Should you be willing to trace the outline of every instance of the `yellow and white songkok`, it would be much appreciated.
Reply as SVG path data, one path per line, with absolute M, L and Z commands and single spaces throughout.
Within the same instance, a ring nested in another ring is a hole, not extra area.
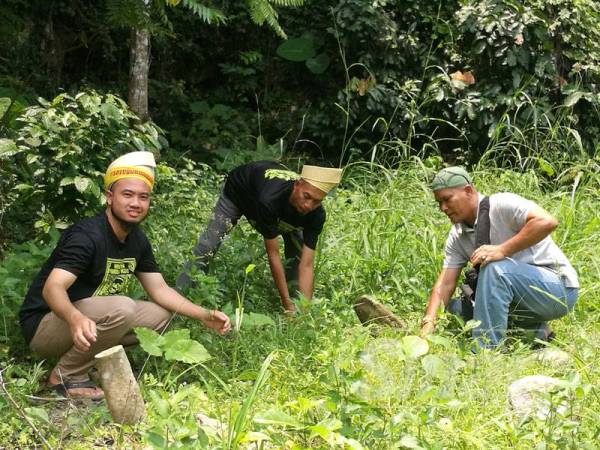
M 334 168 L 328 168 L 308 165 L 304 165 L 301 174 L 302 179 L 324 192 L 327 193 L 340 183 L 342 174 L 342 169 Z
M 135 178 L 144 181 L 152 190 L 154 183 L 154 169 L 156 166 L 154 156 L 151 152 L 145 151 L 138 151 L 128 153 L 114 160 L 109 166 L 104 177 L 104 187 L 107 191 L 112 184 L 121 179 L 128 178 Z

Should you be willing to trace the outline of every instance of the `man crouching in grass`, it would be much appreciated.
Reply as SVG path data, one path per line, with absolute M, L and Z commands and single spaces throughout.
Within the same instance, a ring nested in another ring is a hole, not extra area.
M 559 225 L 555 218 L 533 202 L 511 192 L 492 194 L 487 199 L 477 191 L 469 174 L 461 167 L 451 167 L 439 171 L 432 183 L 432 190 L 441 211 L 445 213 L 453 224 L 446 241 L 443 268 L 432 290 L 421 326 L 421 335 L 433 332 L 438 308 L 443 302 L 449 312 L 460 315 L 466 320 L 473 318 L 480 323 L 471 331 L 479 348 L 494 348 L 504 339 L 509 321 L 516 327 L 533 331 L 538 339 L 548 341 L 554 336 L 546 322 L 565 316 L 573 307 L 577 299 L 579 286 L 577 274 L 566 257 L 549 235 Z M 478 269 L 474 306 L 464 300 L 450 300 L 461 272 L 468 262 Z M 489 227 L 485 224 L 487 245 L 477 245 L 476 241 L 481 241 L 478 227 L 482 228 L 489 217 Z M 488 208 L 489 214 L 480 215 L 479 211 Z
M 230 330 L 230 319 L 220 311 L 208 310 L 191 302 L 167 285 L 158 268 L 148 239 L 138 226 L 147 216 L 154 179 L 154 158 L 151 152 L 131 152 L 117 159 L 109 167 L 104 178 L 107 206 L 106 210 L 73 225 L 63 233 L 55 249 L 32 283 L 20 311 L 20 322 L 24 336 L 32 350 L 43 357 L 59 357 L 58 363 L 50 373 L 48 384 L 50 388 L 65 396 L 101 399 L 105 393 L 89 379 L 88 372 L 93 365 L 95 355 L 118 344 L 125 346 L 137 344 L 134 327 L 146 327 L 161 333 L 168 325 L 174 312 L 202 322 L 204 326 L 223 334 Z M 124 295 L 135 274 L 151 301 L 136 301 Z

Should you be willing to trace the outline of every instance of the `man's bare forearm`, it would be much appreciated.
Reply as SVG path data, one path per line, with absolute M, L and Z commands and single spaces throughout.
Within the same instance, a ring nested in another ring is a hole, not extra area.
M 273 279 L 280 296 L 282 303 L 286 304 L 290 302 L 290 298 L 284 269 L 279 250 L 279 244 L 277 238 L 272 239 L 265 239 L 265 247 L 270 268 Z
M 42 295 L 52 312 L 65 321 L 65 322 L 70 323 L 76 318 L 83 314 L 78 309 L 74 307 L 69 298 L 66 289 L 62 286 L 57 284 L 47 283 L 46 284 L 43 289 Z
M 156 303 L 168 311 L 179 314 L 192 319 L 197 320 L 204 321 L 208 319 L 210 315 L 210 311 L 192 302 L 180 294 L 174 289 L 166 285 L 158 291 L 160 292 L 151 299 Z
M 546 238 L 558 226 L 558 222 L 551 217 L 536 217 L 527 221 L 523 228 L 514 236 L 501 244 L 499 246 L 505 256 L 510 256 L 534 245 Z
M 298 287 L 300 292 L 306 299 L 311 300 L 313 295 L 314 281 L 314 269 L 312 264 L 302 264 L 302 262 L 299 266 L 298 281 Z

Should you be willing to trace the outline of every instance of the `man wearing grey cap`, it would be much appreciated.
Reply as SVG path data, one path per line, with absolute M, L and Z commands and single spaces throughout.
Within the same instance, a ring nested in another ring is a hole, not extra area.
M 425 315 L 421 324 L 421 334 L 425 335 L 433 331 L 438 308 L 443 302 L 449 312 L 465 316 L 464 302 L 450 299 L 456 288 L 461 271 L 469 262 L 479 270 L 476 286 L 473 318 L 480 323 L 471 331 L 479 347 L 494 348 L 504 339 L 509 322 L 514 326 L 535 331 L 536 338 L 548 341 L 553 335 L 546 322 L 565 316 L 572 309 L 577 299 L 579 285 L 577 275 L 567 258 L 549 236 L 559 223 L 553 216 L 533 202 L 513 193 L 497 193 L 489 196 L 489 244 L 476 246 L 478 218 L 484 221 L 488 215 L 479 215 L 480 206 L 488 204 L 484 195 L 478 193 L 468 172 L 460 167 L 448 167 L 437 173 L 431 187 L 440 210 L 445 213 L 453 224 L 446 241 L 443 267 L 432 289 Z

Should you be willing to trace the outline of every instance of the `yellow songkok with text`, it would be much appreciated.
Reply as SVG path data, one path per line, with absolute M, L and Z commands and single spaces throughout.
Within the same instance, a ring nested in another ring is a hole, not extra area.
M 107 191 L 112 184 L 121 179 L 128 178 L 135 178 L 144 181 L 152 190 L 154 183 L 154 169 L 156 166 L 154 156 L 151 152 L 145 151 L 138 151 L 128 153 L 114 160 L 109 166 L 104 177 L 104 187 Z

